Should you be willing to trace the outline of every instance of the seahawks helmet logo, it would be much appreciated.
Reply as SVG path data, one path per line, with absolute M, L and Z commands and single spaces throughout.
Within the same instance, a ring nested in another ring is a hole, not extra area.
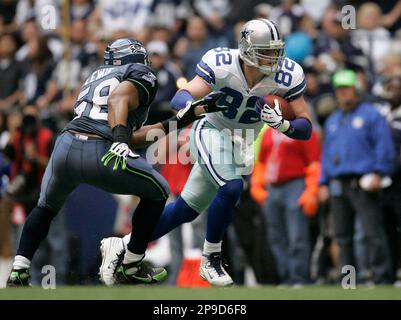
M 156 76 L 153 73 L 149 72 L 148 73 L 142 76 L 142 78 L 150 83 L 153 88 L 155 85 L 156 80 Z

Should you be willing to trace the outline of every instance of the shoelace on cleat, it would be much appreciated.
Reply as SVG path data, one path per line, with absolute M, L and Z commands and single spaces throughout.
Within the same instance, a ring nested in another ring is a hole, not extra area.
M 222 268 L 222 260 L 221 253 L 213 253 L 209 255 L 209 262 L 211 266 L 215 269 L 219 277 L 220 276 L 224 276 L 225 274 L 225 273 Z

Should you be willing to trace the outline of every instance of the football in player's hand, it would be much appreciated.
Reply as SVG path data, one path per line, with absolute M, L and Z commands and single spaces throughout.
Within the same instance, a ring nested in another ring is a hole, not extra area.
M 270 108 L 274 108 L 274 99 L 278 99 L 279 101 L 282 112 L 283 118 L 290 121 L 295 119 L 295 115 L 288 101 L 281 97 L 276 95 L 268 95 L 264 96 L 264 98 L 265 102 L 269 105 Z

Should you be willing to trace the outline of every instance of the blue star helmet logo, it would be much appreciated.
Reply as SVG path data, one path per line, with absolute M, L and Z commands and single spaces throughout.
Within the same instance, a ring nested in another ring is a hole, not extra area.
M 241 31 L 241 40 L 244 39 L 246 39 L 249 35 L 249 34 L 253 32 L 253 30 L 249 30 L 245 29 L 246 30 Z

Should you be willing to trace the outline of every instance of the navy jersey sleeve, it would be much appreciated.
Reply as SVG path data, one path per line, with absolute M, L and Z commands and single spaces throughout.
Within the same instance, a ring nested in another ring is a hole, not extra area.
M 154 99 L 158 88 L 157 78 L 153 72 L 150 68 L 140 64 L 130 64 L 124 76 L 123 81 L 129 81 L 134 84 L 138 91 L 139 99 L 140 106 L 149 106 Z

